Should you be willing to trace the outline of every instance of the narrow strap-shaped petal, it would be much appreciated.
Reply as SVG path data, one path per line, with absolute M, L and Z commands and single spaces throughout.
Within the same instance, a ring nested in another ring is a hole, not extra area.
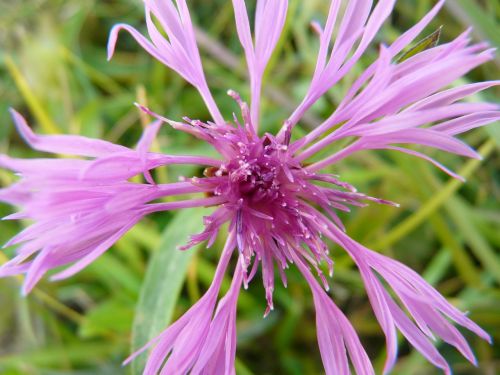
M 202 65 L 196 41 L 193 27 L 185 0 L 175 0 L 175 6 L 172 0 L 145 0 L 145 14 L 147 28 L 152 42 L 131 26 L 124 24 L 118 24 L 114 26 L 110 33 L 108 44 L 108 61 L 113 56 L 119 32 L 123 30 L 129 32 L 136 41 L 151 55 L 165 65 L 178 73 L 198 90 L 215 122 L 220 125 L 226 124 L 208 87 Z M 168 40 L 163 37 L 156 27 L 151 17 L 152 13 L 158 19 L 166 34 Z
M 371 64 L 351 86 L 338 107 L 336 112 L 324 123 L 307 135 L 305 141 L 301 141 L 300 147 L 302 147 L 312 140 L 320 136 L 329 128 L 339 122 L 332 121 L 338 112 L 343 111 L 345 106 L 350 103 L 355 95 L 359 90 L 372 76 L 380 64 L 380 59 L 385 57 L 381 55 L 378 60 Z M 402 35 L 393 43 L 388 47 L 389 59 L 391 59 L 395 56 L 411 43 L 423 30 L 437 14 L 444 4 L 445 0 L 440 0 L 420 21 Z M 294 124 L 299 121 L 302 116 L 305 112 L 315 101 L 305 100 L 290 117 L 290 122 Z M 315 71 L 315 77 L 319 76 L 319 72 Z M 293 149 L 298 148 L 298 143 Z M 358 107 L 355 111 L 359 111 Z M 330 15 L 327 24 L 330 20 Z
M 250 108 L 252 125 L 256 131 L 259 125 L 260 100 L 263 74 L 284 27 L 288 6 L 288 0 L 258 0 L 255 18 L 255 43 L 252 38 L 249 19 L 247 10 L 245 0 L 232 0 L 238 36 L 245 53 L 250 78 L 251 94 L 251 104 Z
M 58 176 L 60 179 L 73 178 L 78 175 L 79 170 L 89 165 L 90 161 L 78 159 L 59 159 L 51 158 L 24 159 L 12 158 L 6 155 L 0 154 L 0 167 L 19 173 L 22 175 L 39 176 Z
M 473 353 L 469 345 L 466 340 L 460 332 L 438 312 L 437 312 L 429 305 L 416 300 L 410 297 L 406 297 L 403 301 L 405 305 L 421 329 L 425 325 L 434 331 L 442 339 L 449 344 L 454 346 L 467 360 L 477 366 L 477 362 Z
M 464 56 L 457 54 L 439 63 L 421 67 L 396 81 L 386 88 L 379 94 L 361 103 L 356 110 L 354 117 L 349 119 L 343 118 L 338 118 L 338 121 L 348 121 L 341 128 L 325 137 L 317 143 L 302 152 L 301 158 L 308 157 L 349 133 L 342 134 L 343 128 L 352 128 L 359 122 L 369 122 L 385 115 L 392 115 L 405 106 L 416 100 L 419 100 L 427 95 L 431 94 L 448 84 L 475 67 L 491 58 L 491 51 L 487 50 L 476 55 Z M 324 131 L 334 125 L 329 123 L 327 127 L 319 126 Z M 319 135 L 317 131 L 315 137 Z
M 433 364 L 437 367 L 442 369 L 447 375 L 451 375 L 451 370 L 447 362 L 438 351 L 415 325 L 403 312 L 392 299 L 385 290 L 383 292 L 391 314 L 394 318 L 397 326 L 412 345 L 421 353 Z
M 388 304 L 384 296 L 384 290 L 378 281 L 361 262 L 358 261 L 358 266 L 365 284 L 366 290 L 377 318 L 386 337 L 387 351 L 387 357 L 384 368 L 384 374 L 387 374 L 393 367 L 396 361 L 397 355 L 397 339 L 395 321 Z
M 469 146 L 463 142 L 449 135 L 430 129 L 424 129 L 418 128 L 393 132 L 378 136 L 366 137 L 365 141 L 370 148 L 370 143 L 377 144 L 386 144 L 403 143 L 418 144 L 439 149 L 447 152 L 472 158 L 481 159 L 481 156 Z
M 462 56 L 458 54 L 437 64 L 422 67 L 410 73 L 390 86 L 382 93 L 369 103 L 364 110 L 372 119 L 384 114 L 391 113 L 414 101 L 431 94 L 454 81 L 476 67 L 491 59 L 492 55 L 490 50 L 486 50 L 476 55 L 466 56 Z
M 489 336 L 479 327 L 449 303 L 414 271 L 408 267 L 392 259 L 368 249 L 359 244 L 334 227 L 330 226 L 334 235 L 332 239 L 343 246 L 354 259 L 360 270 L 369 296 L 371 287 L 379 291 L 377 299 L 369 297 L 375 312 L 379 304 L 383 303 L 388 309 L 388 314 L 393 318 L 393 322 L 413 346 L 418 350 L 432 363 L 447 373 L 451 373 L 449 366 L 428 338 L 434 338 L 433 332 L 457 348 L 466 358 L 475 363 L 474 357 L 469 347 L 459 332 L 446 321 L 445 317 L 471 330 L 482 338 L 489 340 Z M 415 320 L 416 325 L 410 320 L 393 299 L 378 280 L 379 275 L 383 278 L 408 310 Z M 375 274 L 371 269 L 377 272 L 377 277 Z
M 139 217 L 136 217 L 131 220 L 119 230 L 98 246 L 92 251 L 85 256 L 74 264 L 63 271 L 56 274 L 51 277 L 52 280 L 59 280 L 67 278 L 77 273 L 87 266 L 106 251 L 119 239 L 132 227 L 137 223 Z
M 357 108 L 359 108 L 360 104 L 368 100 L 378 93 L 385 89 L 389 83 L 392 75 L 391 57 L 387 48 L 383 44 L 380 48 L 380 55 L 375 64 L 375 73 L 373 78 L 359 95 L 355 98 L 345 107 L 341 110 L 336 111 L 325 121 L 306 135 L 302 140 L 300 147 L 297 142 L 290 147 L 294 150 L 298 150 L 301 147 L 320 137 L 329 129 L 340 122 L 347 121 L 339 130 L 347 129 L 352 124 L 356 124 L 356 115 L 348 116 L 357 112 Z M 315 153 L 315 150 L 321 147 L 325 143 L 330 141 L 327 139 L 323 139 L 310 147 L 299 155 L 299 159 L 303 160 Z M 331 134 L 332 137 L 336 135 L 339 129 Z
M 224 203 L 227 199 L 224 197 L 212 197 L 208 198 L 203 198 L 172 202 L 162 203 L 149 204 L 144 210 L 147 214 L 155 212 L 165 211 L 177 209 L 199 207 L 206 207 L 218 205 Z
M 321 41 L 318 64 L 310 87 L 303 101 L 289 119 L 290 126 L 293 127 L 298 122 L 305 112 L 326 92 L 349 72 L 362 55 L 374 38 L 383 23 L 390 14 L 395 4 L 395 0 L 380 0 L 370 14 L 370 10 L 373 2 L 370 0 L 353 0 L 348 2 L 346 10 L 337 35 L 331 55 L 327 64 L 323 63 L 326 47 L 326 41 Z M 362 37 L 352 56 L 345 61 L 354 45 L 358 37 Z M 336 12 L 331 7 L 331 17 L 335 16 Z M 327 28 L 329 25 L 330 20 L 327 20 Z M 322 66 L 322 70 L 317 70 Z
M 307 167 L 311 171 L 318 171 L 358 151 L 370 149 L 379 149 L 388 148 L 387 146 L 399 143 L 406 144 L 417 144 L 442 150 L 451 153 L 459 155 L 479 159 L 483 158 L 478 153 L 465 143 L 445 133 L 429 129 L 415 128 L 417 129 L 411 129 L 393 132 L 378 136 L 365 137 L 340 151 L 330 156 Z
M 152 56 L 158 60 L 168 66 L 169 62 L 160 53 L 153 44 L 149 41 L 138 31 L 134 28 L 126 24 L 117 24 L 113 26 L 110 32 L 107 48 L 107 57 L 110 61 L 114 54 L 118 37 L 119 32 L 123 30 L 127 31 L 138 43 L 142 48 Z
M 27 296 L 33 288 L 43 276 L 47 271 L 50 268 L 48 264 L 50 262 L 51 250 L 49 247 L 48 249 L 44 249 L 44 251 L 33 260 L 28 269 L 26 273 L 26 278 L 23 284 L 22 289 L 22 295 Z
M 254 47 L 253 42 L 250 24 L 247 10 L 246 5 L 244 0 L 232 0 L 234 10 L 236 27 L 239 39 L 244 51 L 249 69 L 254 69 L 255 57 Z
M 241 267 L 237 266 L 233 278 L 230 289 L 220 301 L 218 305 L 217 310 L 210 326 L 210 330 L 204 343 L 201 351 L 191 372 L 192 375 L 215 373 L 223 375 L 230 375 L 234 370 L 235 348 L 236 350 L 233 334 L 236 329 L 235 325 L 236 313 L 236 305 L 239 293 L 241 288 L 243 272 Z
M 177 25 L 177 12 L 174 6 L 171 2 L 164 2 L 165 8 L 154 3 L 150 2 L 145 8 L 145 18 L 149 36 L 157 49 L 168 63 L 167 66 L 177 72 L 195 87 L 200 87 L 205 85 L 205 79 L 202 73 L 201 63 L 197 64 L 199 61 L 196 55 L 192 57 L 186 47 L 192 43 L 186 42 L 182 30 L 183 27 Z M 161 17 L 169 12 L 169 18 L 173 21 L 162 21 L 161 24 L 166 33 L 170 37 L 167 41 L 157 28 L 152 18 L 150 6 L 156 16 Z M 176 32 L 171 31 L 176 29 Z
M 349 321 L 336 306 L 332 303 L 336 311 L 337 319 L 343 332 L 345 344 L 347 348 L 356 373 L 360 375 L 367 375 L 374 374 L 374 370 L 367 354 L 363 347 L 359 338 L 353 327 Z
M 131 209 L 137 205 L 137 201 L 152 201 L 161 198 L 171 196 L 206 192 L 210 191 L 206 188 L 196 186 L 189 182 L 180 182 L 176 183 L 173 183 L 157 185 L 154 184 L 150 185 L 144 185 L 144 188 L 142 192 L 136 188 L 111 197 L 106 203 L 103 208 L 108 212 L 119 212 L 125 209 Z
M 435 108 L 450 104 L 456 101 L 485 90 L 491 87 L 500 85 L 500 81 L 487 81 L 483 82 L 475 83 L 465 85 L 442 91 L 433 95 L 427 97 L 419 101 L 405 109 L 404 112 L 420 110 L 430 108 Z
M 375 373 L 369 358 L 360 341 L 354 329 L 348 320 L 328 296 L 315 279 L 308 268 L 300 257 L 294 254 L 293 257 L 297 266 L 308 282 L 312 291 L 316 310 L 316 321 L 318 342 L 323 363 L 327 375 L 350 374 L 347 353 L 348 353 L 357 375 L 374 375 Z
M 18 189 L 19 183 L 5 188 L 0 189 L 0 201 L 13 205 L 21 205 L 25 203 L 30 196 L 29 192 L 23 191 L 23 189 Z M 2 220 L 10 220 L 13 215 L 9 215 L 9 216 L 2 218 Z
M 350 375 L 349 365 L 345 346 L 338 322 L 329 319 L 328 313 L 320 309 L 316 312 L 317 316 L 317 333 L 320 350 L 327 375 Z M 333 327 L 327 327 L 327 325 L 333 325 Z
M 381 120 L 375 123 L 362 124 L 354 126 L 348 131 L 343 134 L 343 136 L 349 135 L 367 137 L 381 135 L 388 133 L 414 128 L 431 123 L 479 112 L 492 111 L 500 107 L 496 104 L 484 103 L 458 103 L 446 106 L 424 110 L 400 113 L 392 116 L 388 116 Z M 434 127 L 430 129 L 436 130 L 440 128 Z
M 196 137 L 206 141 L 210 141 L 209 137 L 198 129 L 190 125 L 179 122 L 173 121 L 165 117 L 138 103 L 134 103 L 138 108 L 145 113 L 169 125 L 173 128 L 190 134 Z
M 141 138 L 138 143 L 136 148 L 140 158 L 143 169 L 143 173 L 148 183 L 153 184 L 155 183 L 148 168 L 147 169 L 148 159 L 147 154 L 162 124 L 162 122 L 158 120 L 153 123 L 147 126 Z
M 136 152 L 129 151 L 124 153 L 119 153 L 97 159 L 88 163 L 85 167 L 80 169 L 78 178 L 81 180 L 86 179 L 100 179 L 104 180 L 115 179 L 127 179 L 144 172 L 146 170 L 151 170 L 161 166 L 177 164 L 178 165 L 187 164 L 219 167 L 222 161 L 202 156 L 180 155 L 173 155 L 150 153 L 143 155 L 144 159 Z
M 288 4 L 288 0 L 258 0 L 255 21 L 255 54 L 257 59 L 256 63 L 263 69 L 267 63 L 281 35 L 286 19 Z
M 351 35 L 356 33 L 358 30 L 363 28 L 369 16 L 373 1 L 374 0 L 353 0 L 347 2 L 347 7 L 343 16 L 337 36 L 334 44 L 333 53 L 334 55 L 337 50 L 338 46 L 347 40 Z
M 397 40 L 388 47 L 391 55 L 393 57 L 400 52 L 414 40 L 433 19 L 445 3 L 445 0 L 439 0 L 433 8 L 416 24 L 396 39 Z M 367 81 L 374 72 L 377 65 L 377 60 L 369 67 L 363 73 L 349 89 L 349 91 L 343 99 L 339 108 L 341 108 L 350 101 L 363 84 Z
M 450 135 L 455 135 L 463 133 L 472 129 L 493 123 L 496 121 L 500 120 L 500 111 L 490 111 L 488 112 L 478 113 L 465 116 L 461 117 L 441 123 L 432 127 L 433 130 L 443 132 Z
M 364 254 L 368 257 L 371 264 L 378 272 L 382 272 L 385 279 L 400 280 L 404 280 L 406 285 L 413 289 L 418 290 L 419 294 L 427 296 L 427 300 L 432 302 L 435 307 L 444 314 L 459 324 L 465 327 L 486 341 L 491 342 L 490 336 L 480 327 L 469 318 L 462 312 L 452 305 L 436 290 L 430 285 L 419 275 L 413 270 L 407 266 L 395 260 L 364 248 Z
M 327 60 L 328 53 L 333 31 L 337 18 L 341 4 L 341 0 L 332 0 L 330 3 L 330 7 L 326 23 L 324 30 L 320 33 L 320 47 L 319 51 L 314 75 L 313 80 L 324 70 Z
M 30 146 L 35 150 L 53 153 L 73 155 L 95 157 L 107 155 L 116 152 L 122 152 L 128 150 L 126 147 L 118 145 L 105 141 L 97 139 L 93 139 L 81 136 L 67 135 L 38 135 L 34 133 L 20 114 L 13 109 L 9 109 L 19 133 Z
M 14 276 L 26 273 L 29 271 L 29 267 L 31 266 L 31 262 L 19 263 L 22 261 L 18 261 L 17 257 L 15 257 L 8 262 L 1 265 L 0 268 L 0 277 L 7 277 Z

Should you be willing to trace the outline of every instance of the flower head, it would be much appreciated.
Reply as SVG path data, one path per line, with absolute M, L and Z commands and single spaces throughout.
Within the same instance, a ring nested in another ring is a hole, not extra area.
M 275 287 L 275 267 L 286 286 L 286 269 L 293 263 L 309 282 L 317 314 L 318 343 L 327 375 L 350 373 L 349 359 L 358 374 L 374 374 L 374 370 L 351 324 L 327 294 L 328 283 L 319 266 L 324 261 L 332 275 L 333 265 L 326 242 L 327 238 L 346 250 L 359 268 L 371 305 L 388 342 L 385 372 L 390 372 L 397 357 L 397 330 L 434 365 L 451 374 L 449 366 L 430 341 L 437 336 L 455 347 L 474 364 L 474 356 L 462 334 L 449 322 L 455 322 L 489 341 L 489 336 L 463 313 L 456 309 L 414 271 L 394 260 L 368 249 L 349 237 L 337 213 L 372 202 L 397 206 L 392 202 L 358 193 L 355 187 L 322 170 L 361 150 L 388 149 L 413 155 L 430 162 L 453 177 L 462 178 L 426 154 L 405 146 L 415 144 L 477 159 L 481 156 L 455 136 L 500 118 L 498 104 L 460 102 L 464 97 L 498 84 L 498 80 L 447 88 L 459 77 L 492 58 L 492 50 L 484 43 L 470 44 L 469 30 L 451 42 L 429 48 L 400 62 L 396 56 L 417 37 L 445 2 L 440 0 L 422 20 L 388 46 L 381 45 L 379 56 L 358 78 L 329 118 L 302 138 L 292 141 L 293 130 L 307 111 L 325 93 L 348 74 L 372 42 L 379 28 L 392 12 L 395 0 L 379 0 L 375 6 L 368 0 L 332 1 L 324 28 L 314 23 L 320 44 L 316 67 L 306 96 L 276 134 L 259 134 L 260 100 L 263 74 L 284 27 L 289 3 L 285 0 L 257 0 L 253 33 L 244 0 L 232 0 L 237 31 L 247 61 L 250 89 L 250 106 L 234 91 L 227 92 L 241 108 L 241 114 L 226 122 L 212 97 L 204 73 L 186 0 L 145 0 L 148 39 L 129 25 L 117 24 L 111 32 L 108 49 L 111 58 L 120 30 L 128 31 L 147 52 L 183 77 L 199 91 L 212 117 L 211 122 L 186 118 L 181 121 L 169 120 L 139 104 L 140 108 L 159 120 L 148 128 L 136 151 L 96 140 L 57 136 L 35 137 L 16 113 L 15 119 L 30 145 L 41 150 L 59 153 L 75 150 L 96 160 L 46 160 L 50 168 L 42 170 L 33 167 L 39 162 L 4 159 L 2 166 L 22 173 L 21 181 L 0 193 L 0 199 L 25 206 L 23 214 L 37 221 L 11 243 L 25 242 L 17 257 L 0 271 L 2 275 L 28 272 L 27 291 L 50 268 L 77 261 L 59 276 L 69 276 L 96 258 L 139 219 L 150 212 L 187 207 L 215 206 L 213 213 L 204 218 L 205 230 L 192 236 L 185 249 L 202 242 L 212 245 L 224 224 L 229 224 L 229 234 L 211 288 L 189 311 L 136 354 L 153 347 L 144 374 L 234 374 L 236 302 L 242 285 L 247 286 L 260 268 L 267 301 L 266 316 L 273 308 L 273 291 Z M 204 157 L 172 156 L 148 152 L 148 145 L 162 122 L 209 143 L 220 155 L 220 161 Z M 174 184 L 156 185 L 148 171 L 169 163 L 195 163 L 205 166 L 204 176 L 195 176 Z M 234 251 L 239 255 L 230 290 L 217 302 L 221 281 Z M 309 164 L 308 160 L 340 140 L 351 141 L 342 150 Z M 166 195 L 203 193 L 208 197 L 165 203 L 152 202 Z M 127 180 L 137 174 L 144 174 L 148 184 L 134 184 Z M 68 246 L 68 239 L 77 236 L 81 240 Z M 390 285 L 392 296 L 381 282 L 380 277 Z M 48 204 L 56 205 L 56 211 L 46 211 Z M 97 207 L 104 207 L 104 216 L 96 213 Z M 46 231 L 60 232 L 58 240 Z

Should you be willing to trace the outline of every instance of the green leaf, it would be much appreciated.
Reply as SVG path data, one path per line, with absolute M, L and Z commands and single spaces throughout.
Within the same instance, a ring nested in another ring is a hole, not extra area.
M 435 31 L 420 41 L 414 46 L 408 50 L 402 53 L 402 55 L 396 59 L 396 63 L 400 63 L 412 57 L 421 52 L 434 47 L 438 44 L 441 36 L 442 26 Z
M 166 328 L 171 319 L 180 291 L 185 279 L 188 265 L 194 253 L 194 249 L 183 251 L 178 250 L 177 246 L 185 244 L 189 235 L 199 232 L 203 229 L 202 217 L 207 214 L 208 210 L 203 208 L 197 208 L 182 211 L 178 213 L 164 232 L 159 249 L 150 260 L 136 310 L 132 335 L 132 350 L 136 351 Z M 141 375 L 145 364 L 146 355 L 141 355 L 132 362 L 132 374 Z

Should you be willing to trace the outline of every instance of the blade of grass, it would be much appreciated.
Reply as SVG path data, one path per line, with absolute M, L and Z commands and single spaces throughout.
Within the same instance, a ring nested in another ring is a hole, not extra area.
M 12 57 L 7 55 L 5 58 L 5 64 L 18 89 L 32 112 L 42 128 L 45 132 L 51 134 L 60 133 L 60 129 L 58 127 L 51 119 L 45 110 L 41 102 L 33 94 L 26 79 L 16 65 Z
M 474 264 L 473 261 L 462 246 L 457 238 L 452 232 L 442 216 L 443 215 L 435 214 L 430 216 L 430 221 L 432 226 L 443 245 L 450 251 L 454 264 L 462 280 L 463 280 L 469 285 L 475 287 L 479 287 L 481 284 L 480 272 Z
M 451 197 L 445 206 L 448 213 L 454 222 L 462 236 L 465 238 L 475 256 L 478 258 L 484 268 L 489 271 L 498 283 L 500 283 L 500 260 L 498 256 L 495 252 L 484 239 L 478 231 L 473 221 L 469 220 L 468 210 L 470 210 L 467 206 L 465 202 L 457 197 Z
M 449 0 L 445 3 L 451 13 L 461 21 L 464 25 L 468 26 L 473 25 L 475 33 L 482 39 L 488 40 L 496 46 L 500 46 L 500 28 L 493 17 L 484 10 L 481 7 L 477 2 L 469 0 Z M 497 62 L 500 62 L 500 61 L 497 56 Z
M 35 297 L 45 304 L 54 311 L 77 323 L 82 323 L 83 315 L 63 304 L 58 301 L 38 288 L 34 288 L 32 292 Z M 7 257 L 2 253 L 0 251 L 0 265 L 8 261 Z M 23 277 L 21 276 L 16 276 L 16 280 L 20 283 L 22 283 Z

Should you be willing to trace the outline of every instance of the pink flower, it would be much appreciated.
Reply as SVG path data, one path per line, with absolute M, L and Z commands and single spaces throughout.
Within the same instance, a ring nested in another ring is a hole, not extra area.
M 473 364 L 476 360 L 463 336 L 449 321 L 461 325 L 487 341 L 490 337 L 464 314 L 450 304 L 418 274 L 396 261 L 371 251 L 349 237 L 336 212 L 373 202 L 397 206 L 392 202 L 364 195 L 347 183 L 321 170 L 356 152 L 371 149 L 387 149 L 407 153 L 429 161 L 453 177 L 462 178 L 433 159 L 404 145 L 415 144 L 473 158 L 481 157 L 455 135 L 500 119 L 498 104 L 460 102 L 469 95 L 499 84 L 498 80 L 447 88 L 458 78 L 492 58 L 493 52 L 485 43 L 471 44 L 468 31 L 452 41 L 426 50 L 398 63 L 395 57 L 417 37 L 445 2 L 441 0 L 424 18 L 389 46 L 381 46 L 379 57 L 358 78 L 330 117 L 304 137 L 291 142 L 292 131 L 309 108 L 325 93 L 348 74 L 372 42 L 379 28 L 392 12 L 395 0 L 379 0 L 372 10 L 372 0 L 350 0 L 341 8 L 341 0 L 333 0 L 324 28 L 314 23 L 320 42 L 317 64 L 307 94 L 276 135 L 258 133 L 262 77 L 285 23 L 288 2 L 284 0 L 258 0 L 253 33 L 244 0 L 233 0 L 237 31 L 247 60 L 250 83 L 250 107 L 234 91 L 227 92 L 241 107 L 241 117 L 226 121 L 215 103 L 206 82 L 190 16 L 185 0 L 145 0 L 147 38 L 128 25 L 117 24 L 111 32 L 108 51 L 111 58 L 120 30 L 128 31 L 148 53 L 181 75 L 200 92 L 214 121 L 184 119 L 180 122 L 169 120 L 140 105 L 142 109 L 159 120 L 147 129 L 136 150 L 79 137 L 34 136 L 17 113 L 13 115 L 22 134 L 34 148 L 55 153 L 69 153 L 96 158 L 92 160 L 73 159 L 33 161 L 13 160 L 3 156 L 2 165 L 22 174 L 19 183 L 0 192 L 0 199 L 25 208 L 12 218 L 30 217 L 36 222 L 10 243 L 23 243 L 16 258 L 1 269 L 1 275 L 28 273 L 24 290 L 28 291 L 48 269 L 76 261 L 58 277 L 69 276 L 95 259 L 146 213 L 193 206 L 215 206 L 213 214 L 204 218 L 205 230 L 192 236 L 186 248 L 205 241 L 210 247 L 224 224 L 229 223 L 229 235 L 211 288 L 189 311 L 130 359 L 152 347 L 144 374 L 234 374 L 236 301 L 242 284 L 246 287 L 260 267 L 267 300 L 266 316 L 273 308 L 273 291 L 275 287 L 275 267 L 286 287 L 286 268 L 295 263 L 311 287 L 317 314 L 318 344 L 327 375 L 350 374 L 349 360 L 358 375 L 375 373 L 353 327 L 318 282 L 328 291 L 328 283 L 319 266 L 322 261 L 334 272 L 325 237 L 343 247 L 359 267 L 371 304 L 387 340 L 387 359 L 384 372 L 390 372 L 397 357 L 397 330 L 426 358 L 449 375 L 452 370 L 431 342 L 436 336 L 456 347 Z M 211 144 L 220 155 L 220 160 L 198 157 L 160 155 L 146 151 L 161 121 Z M 206 166 L 204 177 L 193 177 L 177 184 L 156 185 L 148 171 L 169 163 L 194 163 Z M 230 290 L 217 302 L 221 281 L 235 249 L 239 258 Z M 354 139 L 346 148 L 310 165 L 305 161 L 339 140 Z M 166 203 L 149 203 L 166 195 L 207 193 L 209 197 Z M 149 184 L 132 184 L 127 179 L 142 173 Z M 385 279 L 395 293 L 391 296 L 378 277 Z

